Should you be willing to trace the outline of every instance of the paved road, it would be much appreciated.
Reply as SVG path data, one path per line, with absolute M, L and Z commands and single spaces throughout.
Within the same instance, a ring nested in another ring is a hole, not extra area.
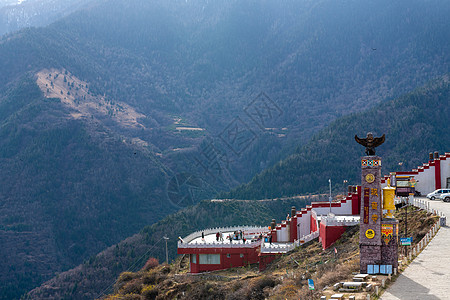
M 394 284 L 382 295 L 381 300 L 411 300 L 418 299 L 423 300 L 450 299 L 450 227 L 441 227 L 438 233 L 428 245 L 410 265 L 398 278 Z M 430 207 L 438 210 L 444 213 L 447 218 L 447 226 L 449 225 L 450 213 L 450 203 L 444 203 L 438 200 L 426 200 L 430 202 Z

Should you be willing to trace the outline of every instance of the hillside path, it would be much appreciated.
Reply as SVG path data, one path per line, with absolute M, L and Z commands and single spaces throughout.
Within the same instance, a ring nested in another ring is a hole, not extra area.
M 450 299 L 450 228 L 448 227 L 450 219 L 450 203 L 445 203 L 438 200 L 433 201 L 426 199 L 430 204 L 430 208 L 436 209 L 443 213 L 447 218 L 447 226 L 441 228 L 425 249 L 421 252 L 398 278 L 394 284 L 387 289 L 380 299 L 385 300 L 389 300 L 406 299 L 410 300 L 417 299 L 423 300 Z

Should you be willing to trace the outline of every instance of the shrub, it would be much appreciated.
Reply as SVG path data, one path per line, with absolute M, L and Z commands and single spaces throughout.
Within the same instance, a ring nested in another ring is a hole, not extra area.
M 146 284 L 153 284 L 157 283 L 157 280 L 158 278 L 155 272 L 147 272 L 143 277 L 143 283 Z
M 278 283 L 276 279 L 274 277 L 270 276 L 264 276 L 256 281 L 254 285 L 254 288 L 258 289 L 262 289 L 261 290 L 266 287 L 272 287 L 272 288 Z
M 299 289 L 298 288 L 298 287 L 293 284 L 286 284 L 288 285 L 284 285 L 280 288 L 280 292 L 283 296 L 284 297 L 290 299 L 295 297 Z
M 142 289 L 142 284 L 138 281 L 130 281 L 124 285 L 120 292 L 123 294 L 140 294 L 140 293 Z
M 153 257 L 150 257 L 145 264 L 143 268 L 143 269 L 147 271 L 156 267 L 160 264 L 159 263 L 157 259 Z
M 260 278 L 259 278 L 252 282 L 251 284 L 246 285 L 245 284 L 241 290 L 242 294 L 246 295 L 247 300 L 248 299 L 262 299 L 260 300 L 267 298 L 266 291 L 267 291 L 266 287 L 272 288 L 279 283 L 277 281 L 274 277 L 270 276 L 265 276 Z
M 141 294 L 146 300 L 151 300 L 156 299 L 156 298 L 158 295 L 158 291 L 159 290 L 155 289 L 154 285 L 148 285 L 150 286 L 146 286 L 142 289 Z
M 114 292 L 116 293 L 124 287 L 129 281 L 134 279 L 134 278 L 138 275 L 131 272 L 124 272 L 120 274 L 119 278 L 114 286 Z
M 222 286 L 213 284 L 209 282 L 205 282 L 207 283 L 196 284 L 191 290 L 189 295 L 185 295 L 187 299 L 196 299 L 200 300 L 207 299 L 225 299 L 226 292 L 225 291 Z
M 118 282 L 126 282 L 131 280 L 135 278 L 136 276 L 137 275 L 131 272 L 124 272 L 122 273 L 121 273 L 119 277 Z

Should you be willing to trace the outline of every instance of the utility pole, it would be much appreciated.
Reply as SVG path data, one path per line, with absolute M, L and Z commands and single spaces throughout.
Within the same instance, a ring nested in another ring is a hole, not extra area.
M 344 194 L 344 200 L 348 192 L 346 184 L 348 183 L 348 180 L 343 180 L 344 191 L 343 196 Z
M 167 241 L 170 239 L 166 236 L 162 237 L 164 238 L 166 247 L 166 262 L 168 265 L 168 250 Z
M 330 193 L 329 197 L 330 205 L 330 214 L 331 212 L 331 204 L 332 200 L 331 189 L 331 179 L 329 179 L 329 187 Z
M 408 237 L 408 223 L 407 225 L 408 217 L 408 207 L 409 201 L 407 200 L 409 200 L 407 196 L 406 199 L 406 212 L 405 227 L 405 237 Z

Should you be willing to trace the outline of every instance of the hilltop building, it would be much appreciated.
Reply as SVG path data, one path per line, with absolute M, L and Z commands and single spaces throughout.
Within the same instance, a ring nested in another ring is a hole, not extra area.
M 429 161 L 410 171 L 393 172 L 397 176 L 409 176 L 415 179 L 416 182 L 414 190 L 424 196 L 438 189 L 445 188 L 450 188 L 450 153 L 447 152 L 443 155 L 439 155 L 439 152 L 429 153 Z M 383 187 L 387 186 L 387 180 L 391 175 L 385 175 L 381 182 Z
M 322 202 L 314 202 L 299 211 L 293 206 L 290 217 L 278 224 L 273 220 L 270 227 L 255 227 L 243 226 L 208 229 L 192 233 L 178 242 L 178 254 L 187 254 L 190 258 L 190 273 L 196 273 L 244 266 L 248 264 L 259 263 L 261 271 L 278 256 L 306 243 L 316 238 L 321 240 L 324 248 L 328 247 L 341 236 L 347 226 L 357 225 L 359 221 L 359 195 L 355 186 L 352 192 L 343 200 L 336 202 Z M 234 233 L 242 231 L 242 238 L 238 236 Z M 217 237 L 217 233 L 222 233 L 223 240 Z M 232 236 L 231 242 L 227 237 Z
M 277 224 L 273 219 L 270 227 L 254 227 L 244 226 L 209 229 L 192 233 L 178 242 L 178 254 L 185 254 L 190 256 L 190 273 L 197 273 L 243 266 L 248 264 L 259 263 L 260 270 L 264 270 L 278 256 L 317 238 L 322 244 L 323 249 L 329 248 L 344 232 L 346 227 L 360 224 L 361 200 L 361 186 L 349 186 L 348 194 L 344 199 L 333 202 L 314 202 L 298 211 L 293 206 L 289 217 Z M 402 176 L 408 175 L 416 180 L 416 190 L 423 195 L 442 187 L 450 187 L 450 153 L 441 156 L 435 152 L 430 158 L 429 162 L 409 172 L 396 172 L 395 175 Z M 389 174 L 381 178 L 381 188 L 386 187 Z M 218 232 L 222 233 L 223 240 L 216 238 Z M 242 237 L 236 237 L 235 233 L 242 231 Z M 232 241 L 226 238 L 232 236 Z

